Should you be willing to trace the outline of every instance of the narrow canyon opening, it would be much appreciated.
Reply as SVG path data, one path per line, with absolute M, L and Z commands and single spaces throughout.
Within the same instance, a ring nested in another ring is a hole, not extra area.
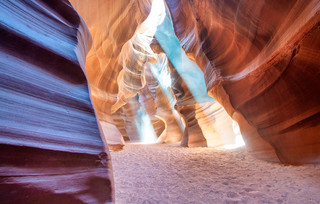
M 4 203 L 232 203 L 319 203 L 320 175 L 320 94 L 320 0 L 275 0 L 263 1 L 235 0 L 67 0 L 0 0 L 0 200 Z

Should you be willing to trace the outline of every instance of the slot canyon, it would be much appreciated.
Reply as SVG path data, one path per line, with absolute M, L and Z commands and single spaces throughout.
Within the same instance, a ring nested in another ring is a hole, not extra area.
M 320 0 L 68 0 L 1 0 L 0 8 L 0 203 L 320 203 Z

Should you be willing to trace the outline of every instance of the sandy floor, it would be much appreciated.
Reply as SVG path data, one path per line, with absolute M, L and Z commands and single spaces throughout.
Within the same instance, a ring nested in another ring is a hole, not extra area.
M 320 203 L 320 165 L 294 166 L 286 166 L 262 161 L 258 160 L 247 154 L 243 148 L 235 150 L 219 150 L 211 148 L 186 148 L 163 145 L 149 145 L 127 144 L 124 151 L 116 152 L 111 152 L 115 181 L 116 203 L 120 204 L 131 203 L 129 204 L 142 203 L 193 203 L 197 204 L 204 203 L 296 203 Z

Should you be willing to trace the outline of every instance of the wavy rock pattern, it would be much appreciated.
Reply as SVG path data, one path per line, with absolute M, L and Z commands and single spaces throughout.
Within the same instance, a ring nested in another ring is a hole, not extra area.
M 220 103 L 231 117 L 238 122 L 249 151 L 259 158 L 271 161 L 279 161 L 292 164 L 319 162 L 319 109 L 319 84 L 316 79 L 319 75 L 319 30 L 319 10 L 320 4 L 318 0 L 305 1 L 301 0 L 289 1 L 262 1 L 255 3 L 248 1 L 232 1 L 166 0 L 165 17 L 158 26 L 151 44 L 152 52 L 149 48 L 151 35 L 143 41 L 148 41 L 145 47 L 138 43 L 142 38 L 136 36 L 149 30 L 145 23 L 151 8 L 151 1 L 89 1 L 80 1 L 72 0 L 73 4 L 87 23 L 93 36 L 93 48 L 88 55 L 86 66 L 95 106 L 98 111 L 100 121 L 108 124 L 105 129 L 113 129 L 105 135 L 110 144 L 124 144 L 122 137 L 140 138 L 139 130 L 132 120 L 139 120 L 139 111 L 130 109 L 143 106 L 144 112 L 148 114 L 160 142 L 176 142 L 189 135 L 187 143 L 183 139 L 183 144 L 191 146 L 201 139 L 210 146 L 214 146 L 233 141 L 234 137 L 223 135 L 225 131 L 231 133 L 231 122 L 221 108 L 208 94 Z M 167 58 L 171 82 L 169 87 L 163 88 L 158 77 L 165 73 L 164 65 L 159 62 Z M 172 137 L 167 133 L 170 128 L 177 132 Z M 158 59 L 158 65 L 149 57 Z M 174 109 L 174 104 L 179 110 L 179 115 Z M 184 123 L 187 128 L 178 124 Z M 133 104 L 128 107 L 128 101 Z M 162 70 L 157 73 L 153 70 Z M 119 73 L 125 73 L 119 77 Z M 126 92 L 123 88 L 131 91 Z
M 77 11 L 87 24 L 93 39 L 93 45 L 87 56 L 86 63 L 86 69 L 88 76 L 93 102 L 98 114 L 99 120 L 103 125 L 104 135 L 109 144 L 124 144 L 120 131 L 124 133 L 124 123 L 119 124 L 119 120 L 125 121 L 123 114 L 111 113 L 111 106 L 116 103 L 119 90 L 117 80 L 120 72 L 123 68 L 119 58 L 123 45 L 131 39 L 137 28 L 144 20 L 147 16 L 149 12 L 148 4 L 145 4 L 143 0 L 131 0 L 126 2 L 122 1 L 100 0 L 86 0 L 82 1 L 72 0 L 70 1 Z M 121 129 L 118 129 L 115 124 Z
M 320 162 L 319 114 L 320 106 L 319 87 L 319 56 L 320 40 L 319 36 L 320 2 L 316 1 L 261 1 L 254 3 L 250 1 L 203 1 L 193 0 L 191 4 L 194 16 L 197 21 L 197 27 L 203 51 L 209 60 L 211 65 L 206 67 L 205 71 L 208 93 L 220 102 L 231 116 L 239 123 L 242 134 L 245 138 L 247 146 L 252 153 L 261 158 L 275 161 L 279 158 L 281 162 L 294 164 Z M 173 7 L 179 7 L 178 3 L 172 3 Z
M 169 67 L 170 65 L 168 58 L 157 43 L 153 43 L 151 46 L 154 52 L 158 54 L 157 64 L 154 65 L 149 63 L 145 68 L 146 74 L 147 86 L 149 87 L 151 94 L 154 98 L 156 111 L 153 114 L 162 121 L 164 122 L 165 126 L 163 131 L 159 136 L 158 143 L 173 143 L 178 142 L 181 140 L 184 130 L 180 116 L 173 108 L 177 101 L 172 89 L 171 81 L 172 79 L 170 69 Z
M 205 85 L 203 74 L 199 67 L 199 64 L 195 63 L 196 58 L 204 59 L 205 55 L 199 51 L 197 43 L 190 43 L 193 45 L 192 49 L 187 49 L 187 45 L 188 39 L 178 39 L 175 32 L 171 17 L 168 15 L 169 11 L 166 11 L 167 15 L 162 24 L 158 26 L 158 30 L 155 36 L 162 49 L 161 51 L 166 53 L 171 62 L 169 65 L 170 72 L 172 79 L 171 87 L 177 99 L 177 107 L 186 125 L 182 141 L 182 146 L 217 146 L 222 144 L 220 143 L 214 143 L 217 141 L 212 138 L 223 136 L 219 134 L 223 131 L 214 131 L 216 135 L 207 135 L 207 139 L 203 136 L 203 131 L 200 127 L 201 125 L 196 116 L 196 111 L 201 113 L 207 117 L 202 117 L 201 123 L 209 123 L 214 122 L 216 117 L 213 113 L 215 111 L 209 111 L 205 109 L 199 110 L 201 106 L 208 103 L 210 106 L 216 103 L 214 99 L 208 96 Z M 234 143 L 234 133 L 232 132 L 232 120 L 224 120 L 225 123 L 230 123 L 229 125 L 230 129 L 224 131 L 232 134 L 227 137 L 232 138 L 229 142 Z M 195 29 L 190 31 L 192 36 Z M 217 125 L 215 128 L 220 128 Z M 207 140 L 210 140 L 210 145 Z M 195 39 L 193 37 L 189 39 Z M 227 124 L 224 128 L 228 126 Z
M 84 68 L 86 54 L 91 45 L 91 37 L 86 26 L 68 1 L 61 0 L 51 1 L 8 1 L 0 1 L 0 94 L 1 98 L 0 107 L 0 176 L 0 199 L 2 203 L 55 203 L 63 201 L 69 203 L 104 203 L 113 201 L 112 194 L 111 175 L 109 171 L 109 158 L 100 135 L 94 110 L 91 104 Z
M 108 144 L 124 144 L 123 138 L 138 141 L 144 137 L 137 125 L 141 123 L 141 113 L 147 113 L 159 142 L 171 143 L 180 141 L 184 133 L 190 133 L 189 146 L 194 146 L 202 142 L 200 146 L 208 145 L 195 116 L 195 109 L 192 114 L 185 112 L 186 116 L 178 114 L 174 107 L 177 102 L 180 108 L 186 105 L 192 107 L 198 102 L 172 65 L 167 55 L 159 45 L 155 45 L 152 40 L 151 47 L 153 51 L 148 47 L 153 36 L 147 33 L 153 32 L 155 24 L 147 18 L 151 7 L 151 1 L 130 1 L 128 4 L 122 1 L 116 3 L 112 1 L 90 1 L 90 9 L 86 9 L 89 2 L 73 0 L 72 3 L 86 22 L 93 36 L 93 48 L 88 54 L 86 66 L 92 92 L 93 100 L 103 127 Z M 201 95 L 197 94 L 197 88 L 192 86 L 194 94 L 204 102 L 210 100 L 215 101 L 207 95 L 203 80 Z M 188 62 L 188 66 L 196 66 L 195 61 L 191 54 L 186 54 L 191 57 L 194 61 L 189 60 L 187 56 L 183 55 Z M 165 85 L 165 75 L 168 75 L 174 85 Z M 172 22 L 168 11 L 167 11 L 167 21 Z M 188 128 L 183 127 L 183 122 L 187 122 Z M 201 47 L 198 42 L 197 46 L 198 54 Z M 155 63 L 152 54 L 157 60 L 157 64 L 150 64 Z M 170 32 L 174 36 L 173 26 Z M 194 72 L 201 76 L 201 71 Z M 177 87 L 182 90 L 177 92 Z M 189 77 L 189 80 L 197 77 Z M 181 44 L 185 47 L 190 45 Z M 188 73 L 183 75 L 188 77 Z M 138 110 L 141 105 L 141 111 Z M 185 40 L 186 43 L 191 41 Z M 185 119 L 182 123 L 183 116 Z M 178 40 L 175 36 L 174 40 Z

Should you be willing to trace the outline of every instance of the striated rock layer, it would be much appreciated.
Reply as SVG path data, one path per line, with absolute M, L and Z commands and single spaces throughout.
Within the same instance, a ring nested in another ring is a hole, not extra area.
M 319 115 L 320 105 L 319 89 L 320 91 L 319 76 L 319 12 L 320 4 L 318 0 L 305 1 L 301 0 L 287 1 L 272 0 L 255 2 L 249 1 L 196 0 L 136 1 L 104 1 L 100 0 L 88 1 L 71 0 L 74 6 L 87 23 L 93 38 L 93 48 L 88 55 L 86 66 L 94 103 L 104 128 L 105 138 L 112 144 L 124 145 L 123 138 L 141 139 L 143 134 L 141 130 L 142 118 L 148 115 L 149 121 L 159 142 L 176 142 L 182 140 L 182 146 L 215 146 L 233 142 L 234 137 L 231 133 L 232 121 L 215 102 L 218 101 L 226 111 L 239 125 L 249 151 L 255 156 L 264 160 L 295 164 L 304 163 L 320 163 Z M 157 18 L 150 20 L 152 2 L 157 4 Z M 169 85 L 165 84 L 167 72 L 170 79 Z M 168 130 L 175 132 L 170 136 Z
M 93 39 L 93 45 L 87 56 L 86 63 L 86 68 L 88 75 L 93 102 L 97 111 L 98 116 L 105 134 L 104 136 L 107 140 L 109 144 L 124 144 L 121 133 L 127 136 L 127 134 L 124 130 L 125 112 L 118 109 L 111 113 L 111 107 L 117 100 L 117 95 L 119 91 L 117 80 L 123 65 L 119 63 L 119 57 L 123 45 L 130 40 L 137 28 L 147 16 L 150 8 L 146 7 L 143 0 L 136 1 L 136 0 L 125 1 L 97 0 L 92 1 L 90 0 L 70 0 L 77 11 L 85 21 L 89 29 Z
M 167 143 L 178 142 L 186 135 L 187 140 L 182 146 L 204 146 L 208 145 L 200 127 L 199 122 L 195 115 L 194 105 L 198 103 L 215 102 L 207 93 L 202 72 L 194 62 L 195 58 L 189 59 L 181 46 L 187 47 L 183 42 L 180 46 L 179 39 L 175 36 L 170 12 L 163 1 L 153 1 L 156 6 L 152 12 L 152 1 L 98 1 L 85 1 L 71 0 L 72 3 L 86 22 L 93 37 L 93 49 L 88 53 L 86 66 L 94 103 L 96 108 L 109 145 L 124 144 L 123 138 L 135 141 L 144 141 L 148 135 L 154 135 L 158 137 L 158 141 Z M 200 120 L 207 124 L 214 121 L 215 116 L 208 114 Z M 162 34 L 166 35 L 167 27 L 161 21 L 168 22 L 169 30 L 169 35 L 167 39 L 161 38 Z M 153 133 L 148 133 L 140 129 L 149 129 L 153 129 Z M 176 103 L 179 110 L 186 109 L 178 113 L 174 107 Z M 209 146 L 223 145 L 221 143 L 213 143 Z M 171 41 L 177 46 L 169 48 Z M 190 86 L 191 81 L 197 82 L 195 86 Z M 164 40 L 168 40 L 165 45 L 160 43 Z M 224 127 L 231 127 L 231 121 L 226 120 L 230 124 Z M 176 51 L 168 52 L 171 48 Z M 148 120 L 144 121 L 147 113 Z M 233 132 L 229 137 L 234 137 Z M 175 60 L 181 57 L 181 61 Z M 218 137 L 208 135 L 206 137 Z M 217 134 L 223 131 L 216 131 Z M 90 9 L 87 8 L 90 3 Z
M 320 109 L 320 83 L 319 79 L 320 33 L 319 23 L 320 17 L 320 4 L 319 0 L 309 1 L 298 0 L 294 1 L 261 1 L 257 2 L 247 1 L 203 1 L 195 0 L 183 5 L 181 1 L 173 1 L 167 0 L 169 6 L 175 20 L 181 24 L 188 19 L 185 7 L 190 7 L 193 13 L 193 17 L 196 21 L 199 39 L 202 45 L 202 49 L 210 64 L 203 69 L 209 94 L 222 104 L 232 118 L 238 122 L 249 151 L 258 157 L 263 159 L 295 164 L 306 163 L 320 163 L 320 139 L 319 135 L 320 123 L 319 113 Z M 182 27 L 176 27 L 176 34 L 183 33 Z M 174 15 L 179 12 L 183 14 Z
M 91 45 L 91 38 L 86 26 L 69 2 L 64 0 L 46 1 L 13 1 L 0 1 L 0 95 L 1 99 L 0 106 L 0 193 L 1 203 L 101 203 L 112 202 L 112 175 L 109 168 L 109 154 L 106 153 L 88 91 L 86 76 L 84 66 L 86 54 Z

